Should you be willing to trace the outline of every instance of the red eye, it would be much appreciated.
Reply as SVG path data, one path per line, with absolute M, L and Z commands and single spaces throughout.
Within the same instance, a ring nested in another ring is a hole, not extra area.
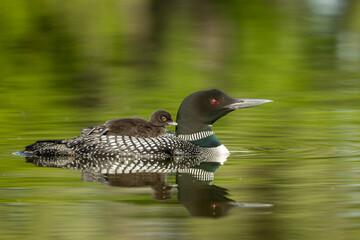
M 218 104 L 218 100 L 216 99 L 212 99 L 211 102 L 211 104 L 215 105 Z

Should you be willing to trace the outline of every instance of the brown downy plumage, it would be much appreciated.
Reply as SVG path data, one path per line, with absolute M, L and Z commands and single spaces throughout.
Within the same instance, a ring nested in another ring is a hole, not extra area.
M 155 137 L 160 136 L 166 132 L 165 126 L 176 125 L 170 113 L 164 110 L 156 110 L 151 116 L 149 121 L 141 118 L 126 118 L 110 120 L 105 123 L 105 124 L 93 127 L 84 128 L 81 133 L 89 135 L 113 135 L 130 136 L 142 138 Z

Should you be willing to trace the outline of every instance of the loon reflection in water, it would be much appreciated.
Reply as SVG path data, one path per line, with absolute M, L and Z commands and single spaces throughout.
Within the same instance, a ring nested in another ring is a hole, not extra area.
M 40 167 L 52 167 L 70 169 L 82 170 L 82 180 L 89 182 L 99 182 L 110 186 L 119 187 L 151 187 L 153 191 L 153 198 L 158 201 L 163 201 L 171 199 L 171 192 L 177 189 L 178 193 L 178 200 L 189 212 L 193 216 L 221 217 L 227 215 L 228 211 L 235 207 L 244 207 L 261 208 L 273 206 L 270 204 L 237 202 L 227 197 L 228 193 L 227 189 L 212 184 L 215 172 L 226 160 L 226 156 L 216 158 L 196 157 L 178 157 L 170 160 L 160 161 L 153 159 L 106 158 L 86 158 L 64 157 L 26 157 L 27 162 L 32 163 Z M 167 184 L 167 174 L 176 173 L 176 185 Z

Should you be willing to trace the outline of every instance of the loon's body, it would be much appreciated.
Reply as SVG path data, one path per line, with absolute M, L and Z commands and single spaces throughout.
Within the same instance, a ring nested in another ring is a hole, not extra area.
M 215 121 L 233 110 L 255 106 L 272 101 L 263 99 L 245 99 L 233 98 L 219 90 L 215 89 L 199 91 L 189 95 L 185 98 L 179 108 L 177 116 L 177 123 L 175 136 L 171 134 L 166 134 L 155 137 L 140 138 L 131 136 L 103 135 L 92 135 L 84 134 L 78 137 L 71 139 L 59 140 L 39 141 L 26 147 L 24 154 L 38 156 L 73 156 L 96 157 L 135 157 L 158 158 L 167 158 L 172 156 L 187 155 L 218 155 L 229 154 L 229 152 L 216 137 L 211 127 Z
M 164 134 L 166 130 L 165 126 L 176 125 L 170 113 L 164 110 L 156 110 L 151 116 L 149 121 L 141 118 L 126 118 L 110 120 L 105 123 L 105 124 L 93 127 L 89 127 L 82 130 L 82 133 L 88 135 L 95 135 L 93 134 L 102 135 L 130 136 L 140 138 L 147 138 L 156 137 Z

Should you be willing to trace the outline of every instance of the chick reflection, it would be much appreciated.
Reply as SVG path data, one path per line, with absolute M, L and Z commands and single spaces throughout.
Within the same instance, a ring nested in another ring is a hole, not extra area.
M 272 206 L 267 204 L 247 203 L 239 203 L 227 197 L 228 191 L 221 187 L 212 184 L 214 177 L 214 173 L 223 162 L 226 161 L 226 157 L 205 157 L 179 157 L 172 159 L 165 160 L 143 159 L 115 158 L 88 158 L 54 157 L 27 157 L 27 162 L 30 162 L 40 167 L 53 167 L 71 169 L 82 170 L 82 180 L 88 182 L 99 182 L 110 186 L 121 187 L 150 187 L 153 191 L 153 199 L 160 201 L 171 199 L 171 191 L 175 186 L 167 184 L 167 175 L 171 173 L 176 173 L 176 179 L 178 194 L 178 201 L 188 210 L 191 215 L 196 216 L 220 217 L 226 215 L 231 208 L 236 207 L 267 207 Z
M 82 180 L 89 182 L 101 182 L 107 185 L 117 187 L 146 187 L 148 186 L 152 188 L 153 192 L 153 199 L 158 201 L 162 201 L 166 200 L 171 199 L 171 190 L 173 186 L 166 184 L 167 174 L 163 173 L 149 172 L 134 173 L 112 174 L 100 174 L 92 172 L 83 171 Z

